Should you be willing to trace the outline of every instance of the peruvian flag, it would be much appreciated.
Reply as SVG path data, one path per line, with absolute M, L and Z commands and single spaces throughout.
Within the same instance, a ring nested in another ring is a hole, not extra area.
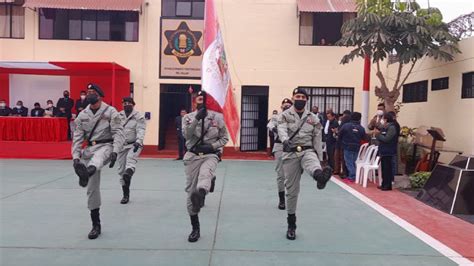
M 204 51 L 202 63 L 202 90 L 206 91 L 208 96 L 206 104 L 209 109 L 222 113 L 231 138 L 235 146 L 240 123 L 237 108 L 235 102 L 231 80 L 221 32 L 214 6 L 214 0 L 205 0 L 205 20 L 204 37 Z

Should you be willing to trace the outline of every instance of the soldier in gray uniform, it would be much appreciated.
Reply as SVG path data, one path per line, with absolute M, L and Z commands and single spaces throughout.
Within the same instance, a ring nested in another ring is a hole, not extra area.
M 288 216 L 287 220 L 288 224 L 287 237 L 290 241 L 296 238 L 296 213 L 297 202 L 300 186 L 301 174 L 305 171 L 316 180 L 318 189 L 324 189 L 332 174 L 332 170 L 329 166 L 322 169 L 320 163 L 323 159 L 322 146 L 322 126 L 317 116 L 304 108 L 308 98 L 307 92 L 303 88 L 298 88 L 293 91 L 293 107 L 285 111 L 279 116 L 278 127 L 278 135 L 283 144 L 283 155 L 282 159 L 284 172 L 286 181 L 285 185 L 287 193 L 287 208 Z
M 187 209 L 191 219 L 192 231 L 188 238 L 188 242 L 196 242 L 200 237 L 200 227 L 198 215 L 202 205 L 205 195 L 210 192 L 212 179 L 215 175 L 216 168 L 222 154 L 223 148 L 228 141 L 228 135 L 222 114 L 206 109 L 205 104 L 206 92 L 200 91 L 196 99 L 197 106 L 197 110 L 184 116 L 182 123 L 183 134 L 186 141 L 187 151 L 184 156 L 183 161 L 185 167 L 187 200 Z
M 79 114 L 75 120 L 76 126 L 74 133 L 72 149 L 73 164 L 75 172 L 79 177 L 79 184 L 82 188 L 87 186 L 88 207 L 93 225 L 92 229 L 88 235 L 88 239 L 95 239 L 101 234 L 101 230 L 99 209 L 101 205 L 100 184 L 100 175 L 102 167 L 110 162 L 109 167 L 112 168 L 116 161 L 118 152 L 122 150 L 125 138 L 124 137 L 122 123 L 119 114 L 114 107 L 108 105 L 102 101 L 104 94 L 98 85 L 88 84 L 87 98 L 89 105 Z
M 276 162 L 276 166 L 275 170 L 277 173 L 277 181 L 279 201 L 278 206 L 279 210 L 285 210 L 286 206 L 285 205 L 285 178 L 282 166 L 283 145 L 278 135 L 278 119 L 279 115 L 272 117 L 272 118 L 267 125 L 268 130 L 272 131 L 274 133 L 275 143 L 272 152 L 274 154 Z M 282 111 L 289 109 L 293 104 L 291 100 L 286 98 L 281 102 L 281 107 Z
M 135 103 L 132 97 L 125 97 L 122 101 L 124 110 L 119 113 L 122 120 L 122 125 L 124 129 L 124 133 L 126 140 L 123 148 L 118 155 L 118 173 L 121 178 L 120 180 L 123 192 L 123 197 L 120 203 L 125 204 L 129 203 L 131 178 L 135 172 L 137 161 L 143 146 L 143 142 L 145 134 L 146 125 L 146 121 L 143 115 L 137 111 L 134 110 Z

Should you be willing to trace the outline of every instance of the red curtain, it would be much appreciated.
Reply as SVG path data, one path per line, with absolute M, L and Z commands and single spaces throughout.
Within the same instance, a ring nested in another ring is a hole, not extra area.
M 23 117 L 0 117 L 0 141 L 30 141 L 55 142 L 66 141 L 68 132 L 68 123 L 66 118 L 45 118 Z

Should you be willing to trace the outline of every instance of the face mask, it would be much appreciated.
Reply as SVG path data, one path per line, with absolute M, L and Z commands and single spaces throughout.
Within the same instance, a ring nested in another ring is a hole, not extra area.
M 23 108 L 22 107 L 22 105 L 18 105 L 17 103 L 16 107 L 19 109 Z
M 204 104 L 202 103 L 198 104 L 197 103 L 196 107 L 198 110 L 202 109 L 204 106 Z
M 93 105 L 94 103 L 95 105 L 98 101 L 99 100 L 97 95 L 95 94 L 91 94 L 86 97 L 88 102 Z
M 124 106 L 124 111 L 127 113 L 131 113 L 133 110 L 133 106 L 131 105 L 128 105 Z
M 53 107 L 53 104 L 49 104 L 47 105 L 48 107 L 49 108 Z
M 35 109 L 40 109 L 40 107 L 39 106 L 35 106 Z
M 80 96 L 81 100 L 85 100 L 86 98 L 86 96 L 84 95 L 82 95 Z
M 69 96 L 69 94 L 64 94 L 64 98 L 68 98 Z
M 382 110 L 377 110 L 377 116 L 382 116 L 384 113 Z
M 6 106 L 6 104 L 4 103 L 0 103 L 0 107 L 3 108 L 7 107 Z
M 340 126 L 342 123 L 342 121 L 339 120 L 338 123 Z
M 306 100 L 295 100 L 294 103 L 294 105 L 297 110 L 301 110 L 304 109 L 304 108 L 306 104 Z
M 382 119 L 380 122 L 380 123 L 382 126 L 385 125 L 386 121 L 385 123 L 385 120 Z

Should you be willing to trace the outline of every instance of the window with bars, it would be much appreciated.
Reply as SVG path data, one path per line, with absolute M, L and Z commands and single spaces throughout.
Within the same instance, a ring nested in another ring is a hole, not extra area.
M 205 5 L 204 0 L 162 0 L 162 17 L 178 17 L 199 18 L 204 18 L 204 9 Z
M 46 9 L 40 9 L 39 28 L 39 35 L 40 39 L 71 40 L 88 40 L 111 41 L 138 41 L 138 26 L 139 16 L 138 12 L 132 11 L 109 11 L 87 10 Z
M 462 77 L 462 97 L 463 99 L 468 98 L 474 98 L 474 72 L 470 72 L 468 73 L 464 73 Z
M 421 81 L 413 83 L 411 83 L 403 85 L 403 103 L 404 103 L 427 102 L 428 80 L 424 80 L 426 81 Z
M 320 112 L 324 112 L 331 107 L 334 113 L 339 114 L 346 110 L 353 111 L 354 99 L 354 88 L 340 87 L 299 87 L 305 89 L 309 95 L 307 104 L 306 105 L 306 109 L 311 110 L 311 107 L 315 106 L 319 107 Z
M 24 38 L 25 28 L 24 16 L 25 10 L 22 6 L 24 1 L 20 0 L 14 0 L 16 1 L 5 3 L 0 2 L 0 38 L 5 38 L 20 39 Z
M 431 89 L 432 91 L 448 89 L 449 87 L 449 77 L 445 77 L 443 78 L 433 79 L 431 82 Z

